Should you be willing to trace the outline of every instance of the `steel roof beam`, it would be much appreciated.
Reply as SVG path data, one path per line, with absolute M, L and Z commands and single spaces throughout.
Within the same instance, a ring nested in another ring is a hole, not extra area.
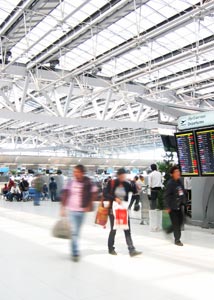
M 91 119 L 83 118 L 68 118 L 52 116 L 45 114 L 26 113 L 20 112 L 13 112 L 3 108 L 0 112 L 0 118 L 16 120 L 17 121 L 43 123 L 55 125 L 63 125 L 65 126 L 70 125 L 84 127 L 90 127 L 94 128 L 94 127 L 118 129 L 129 128 L 137 129 L 140 128 L 149 129 L 160 128 L 164 128 L 166 127 L 161 125 L 156 122 L 150 121 L 138 122 L 140 123 L 130 121 L 122 120 L 114 121 L 116 120 L 98 120 L 90 118 Z
M 162 102 L 160 101 L 148 100 L 142 97 L 137 97 L 136 100 L 140 103 L 141 103 L 158 111 L 160 111 L 170 116 L 172 116 L 178 118 L 178 117 L 190 114 L 192 112 L 201 111 L 208 111 L 208 109 L 192 107 L 188 106 L 181 105 L 173 103 Z

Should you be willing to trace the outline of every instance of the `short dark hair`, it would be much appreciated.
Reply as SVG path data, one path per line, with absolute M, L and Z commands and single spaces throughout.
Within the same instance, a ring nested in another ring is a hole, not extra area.
M 153 171 L 157 170 L 157 165 L 156 164 L 152 164 L 151 167 L 152 172 Z
M 126 174 L 127 173 L 125 169 L 124 168 L 120 168 L 121 169 L 118 169 L 117 173 L 118 177 L 120 175 Z
M 54 181 L 54 177 L 49 178 L 52 180 L 50 181 Z
M 78 165 L 77 165 L 73 168 L 79 171 L 84 174 L 86 173 L 86 169 L 85 166 L 84 166 L 80 164 Z
M 174 172 L 174 171 L 179 170 L 180 172 L 180 168 L 176 165 L 175 165 L 171 167 L 170 172 L 171 176 Z
M 137 180 L 140 178 L 137 176 L 134 177 L 136 181 Z
M 62 173 L 62 172 L 59 168 L 57 171 L 57 175 L 61 175 Z

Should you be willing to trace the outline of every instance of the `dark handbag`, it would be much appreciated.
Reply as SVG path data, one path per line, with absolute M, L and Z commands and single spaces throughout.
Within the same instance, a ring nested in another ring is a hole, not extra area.
M 134 211 L 136 211 L 136 212 L 140 210 L 140 206 L 138 202 L 137 204 L 134 205 Z

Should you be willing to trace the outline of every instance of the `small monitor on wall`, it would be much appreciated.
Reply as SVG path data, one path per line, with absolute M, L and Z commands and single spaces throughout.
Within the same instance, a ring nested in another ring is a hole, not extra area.
M 176 152 L 176 141 L 174 136 L 166 135 L 161 135 L 162 142 L 164 147 L 164 150 L 167 152 Z
M 182 176 L 187 176 L 191 177 L 200 175 L 199 171 L 199 167 L 197 153 L 196 143 L 194 133 L 193 131 L 187 131 L 189 132 L 184 132 L 176 133 L 175 136 L 176 141 L 178 158 Z

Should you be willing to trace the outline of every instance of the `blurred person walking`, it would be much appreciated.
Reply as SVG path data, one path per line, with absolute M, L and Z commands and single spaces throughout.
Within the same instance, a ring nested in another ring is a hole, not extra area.
M 72 232 L 71 247 L 71 252 L 73 262 L 78 262 L 80 258 L 79 242 L 80 234 L 84 221 L 85 217 L 85 213 L 91 211 L 93 202 L 97 196 L 97 187 L 93 183 L 90 178 L 86 177 L 86 168 L 82 165 L 77 165 L 74 169 L 73 174 L 73 178 L 67 185 L 63 191 L 61 197 L 61 216 L 64 217 L 66 216 L 66 208 L 69 212 L 69 216 L 71 225 Z
M 113 202 L 115 201 L 119 204 L 120 204 L 124 201 L 128 202 L 128 198 L 129 194 L 132 190 L 130 183 L 126 181 L 126 173 L 125 169 L 122 168 L 118 170 L 117 174 L 117 178 L 116 180 L 112 180 L 109 182 L 107 187 L 104 193 L 104 197 L 105 199 L 110 201 L 110 207 L 109 214 L 110 224 L 111 228 L 108 240 L 108 248 L 109 254 L 113 255 L 117 255 L 117 252 L 115 250 L 115 245 L 114 247 L 115 241 L 116 231 L 114 228 L 115 217 L 114 217 L 112 208 L 113 206 Z M 129 253 L 131 257 L 136 256 L 142 254 L 142 252 L 136 251 L 135 247 L 134 247 L 131 235 L 130 220 L 128 217 L 128 225 L 129 229 L 125 230 L 124 231 L 126 242 L 128 247 Z
M 174 232 L 175 244 L 175 245 L 179 246 L 183 246 L 183 243 L 180 241 L 181 237 L 181 228 L 183 223 L 183 219 L 182 206 L 185 205 L 186 201 L 185 189 L 180 179 L 181 179 L 181 174 L 179 169 L 178 166 L 173 166 L 170 170 L 171 179 L 167 182 L 166 190 L 164 195 L 166 207 L 168 212 L 169 213 L 172 225 L 170 229 L 169 227 L 168 233 Z
M 40 206 L 40 201 L 42 194 L 43 187 L 44 183 L 44 180 L 43 180 L 41 175 L 39 173 L 34 180 L 32 182 L 32 187 L 34 190 L 34 197 L 33 195 L 34 202 L 34 206 Z

